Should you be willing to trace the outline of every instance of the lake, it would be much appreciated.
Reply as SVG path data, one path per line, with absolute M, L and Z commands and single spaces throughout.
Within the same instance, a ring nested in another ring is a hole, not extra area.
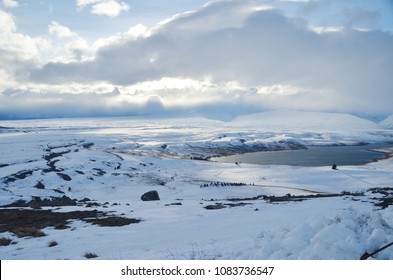
M 222 157 L 212 159 L 211 161 L 231 163 L 246 163 L 264 165 L 281 165 L 304 166 L 332 166 L 333 164 L 342 165 L 355 165 L 371 163 L 386 157 L 386 153 L 370 150 L 373 149 L 387 147 L 393 147 L 393 144 L 367 144 L 369 145 L 355 146 L 308 146 L 307 149 L 297 150 L 272 151 L 248 153 Z

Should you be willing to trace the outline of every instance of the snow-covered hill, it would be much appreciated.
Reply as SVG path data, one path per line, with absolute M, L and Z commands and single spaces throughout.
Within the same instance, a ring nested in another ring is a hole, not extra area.
M 379 123 L 380 126 L 387 129 L 393 129 L 393 115 L 391 115 L 389 116 Z
M 310 112 L 287 110 L 277 110 L 241 116 L 234 119 L 231 123 L 235 125 L 254 127 L 269 130 L 279 130 L 298 129 L 312 131 L 332 131 L 330 132 L 341 130 L 370 130 L 380 128 L 377 124 L 371 121 L 347 114 L 313 112 Z
M 279 111 L 237 118 L 231 122 L 214 121 L 202 118 L 168 119 L 117 118 L 82 120 L 46 120 L 4 122 L 1 126 L 13 129 L 3 129 L 0 138 L 0 259 L 84 259 L 90 257 L 101 259 L 357 259 L 366 251 L 371 252 L 393 240 L 392 172 L 393 160 L 389 159 L 362 166 L 341 166 L 335 171 L 329 166 L 317 167 L 265 166 L 190 160 L 193 155 L 206 156 L 213 152 L 261 145 L 286 147 L 291 143 L 349 143 L 392 139 L 392 131 L 376 129 L 374 124 L 348 116 L 332 115 L 330 125 L 343 119 L 347 122 L 333 132 L 319 130 L 318 124 L 322 116 L 328 119 L 330 115 L 301 113 L 297 120 L 288 111 L 283 121 L 292 116 L 293 124 L 303 125 L 303 130 L 270 130 L 258 123 L 260 117 L 275 123 L 277 129 L 281 123 Z M 152 189 L 158 192 L 160 200 L 142 201 L 141 196 Z M 376 259 L 393 259 L 393 249 L 388 249 L 376 255 Z M 307 128 L 301 120 L 314 116 L 314 125 L 310 119 Z M 363 129 L 360 134 L 357 130 L 359 123 Z

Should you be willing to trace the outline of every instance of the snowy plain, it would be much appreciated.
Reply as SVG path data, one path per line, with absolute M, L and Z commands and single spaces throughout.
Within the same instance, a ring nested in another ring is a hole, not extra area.
M 308 145 L 355 145 L 361 143 L 385 143 L 393 141 L 393 131 L 387 120 L 379 124 L 350 115 L 286 111 L 274 111 L 238 117 L 230 121 L 211 120 L 200 116 L 170 118 L 144 117 L 2 121 L 0 128 L 0 211 L 19 209 L 40 212 L 47 210 L 54 213 L 65 213 L 75 211 L 97 211 L 102 219 L 109 216 L 139 221 L 125 225 L 104 226 L 89 222 L 89 218 L 76 218 L 67 220 L 62 228 L 52 224 L 36 226 L 43 236 L 21 235 L 16 228 L 7 228 L 0 222 L 0 239 L 10 243 L 0 247 L 0 259 L 86 259 L 89 253 L 97 259 L 306 259 L 359 259 L 364 252 L 371 252 L 393 241 L 393 208 L 390 204 L 393 194 L 392 158 L 364 165 L 340 166 L 334 171 L 329 165 L 319 167 L 222 163 L 207 161 L 209 157 L 243 152 L 303 148 Z M 28 203 L 64 197 L 76 202 L 69 205 L 35 205 Z M 158 192 L 160 200 L 142 201 L 141 196 L 152 189 Z M 393 259 L 393 247 L 374 255 L 374 259 Z M 392 147 L 384 150 L 392 154 Z

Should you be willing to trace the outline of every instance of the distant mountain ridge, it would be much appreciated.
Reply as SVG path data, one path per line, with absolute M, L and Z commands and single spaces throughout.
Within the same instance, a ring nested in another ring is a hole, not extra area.
M 235 125 L 242 125 L 260 128 L 273 129 L 309 129 L 326 130 L 359 129 L 376 129 L 380 128 L 379 124 L 350 114 L 313 112 L 302 111 L 284 110 L 275 110 L 266 112 L 237 116 L 231 123 Z M 393 125 L 393 116 L 390 121 Z
M 393 129 L 393 114 L 389 116 L 383 120 L 384 121 L 379 122 L 379 125 L 383 128 L 389 129 Z

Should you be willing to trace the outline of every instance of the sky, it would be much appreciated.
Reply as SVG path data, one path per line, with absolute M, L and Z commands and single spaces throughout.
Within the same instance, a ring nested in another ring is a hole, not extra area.
M 278 109 L 346 113 L 379 120 L 393 114 L 393 0 L 249 0 L 208 1 L 160 0 L 78 0 L 72 1 L 0 0 L 0 119 L 107 116 L 179 114 L 200 114 L 221 119 L 231 118 L 238 115 Z

